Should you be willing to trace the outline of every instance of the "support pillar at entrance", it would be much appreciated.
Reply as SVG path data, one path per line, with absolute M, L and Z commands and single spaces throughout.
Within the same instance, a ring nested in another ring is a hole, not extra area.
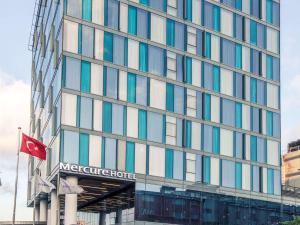
M 64 220 L 64 224 L 67 225 L 72 225 L 77 224 L 77 194 L 66 194 L 65 197 L 65 203 Z M 75 185 L 74 186 L 78 184 L 78 180 L 77 177 L 71 176 L 70 176 L 66 178 L 67 182 L 71 185 Z
M 99 225 L 105 225 L 106 223 L 106 214 L 102 212 L 100 214 Z
M 38 221 L 43 221 L 41 222 L 47 221 L 47 212 L 48 204 L 47 200 L 44 199 L 40 201 L 39 214 L 40 220 Z
M 52 190 L 51 193 L 51 209 L 50 213 L 51 217 L 50 221 L 50 225 L 57 225 L 57 223 L 58 217 L 57 217 L 59 209 L 58 206 L 58 198 L 56 190 Z

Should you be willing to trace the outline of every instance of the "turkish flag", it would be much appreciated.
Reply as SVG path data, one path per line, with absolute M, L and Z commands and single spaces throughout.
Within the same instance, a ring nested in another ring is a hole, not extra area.
M 32 156 L 40 158 L 42 160 L 46 160 L 46 145 L 45 145 L 41 142 L 31 137 L 24 134 L 22 134 L 22 142 L 21 146 L 20 151 L 28 154 Z

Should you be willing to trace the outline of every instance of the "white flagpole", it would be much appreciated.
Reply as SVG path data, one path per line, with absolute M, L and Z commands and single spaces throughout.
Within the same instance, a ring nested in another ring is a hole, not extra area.
M 18 186 L 18 178 L 19 166 L 19 162 L 20 146 L 20 141 L 21 127 L 18 127 L 18 141 L 17 158 L 16 175 L 15 184 L 14 199 L 13 212 L 12 225 L 15 225 L 16 207 L 17 190 Z
M 37 178 L 36 177 L 37 173 L 36 175 L 36 168 L 34 171 L 34 201 L 33 216 L 33 225 L 35 225 L 35 217 L 36 203 L 36 184 Z

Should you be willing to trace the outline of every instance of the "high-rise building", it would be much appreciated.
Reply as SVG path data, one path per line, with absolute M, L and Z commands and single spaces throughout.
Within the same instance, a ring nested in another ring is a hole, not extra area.
M 32 36 L 32 78 L 31 135 L 43 141 L 48 146 L 46 162 L 29 159 L 29 169 L 28 205 L 32 206 L 36 195 L 36 216 L 41 220 L 48 218 L 49 225 L 55 225 L 59 222 L 69 225 L 78 223 L 95 224 L 229 224 L 274 224 L 279 221 L 291 219 L 297 208 L 283 204 L 281 193 L 280 114 L 280 4 L 279 0 L 101 0 L 37 0 Z M 62 177 L 74 185 L 79 185 L 86 191 L 80 194 L 59 195 L 55 189 L 50 194 L 36 193 L 33 182 L 35 172 L 57 185 Z

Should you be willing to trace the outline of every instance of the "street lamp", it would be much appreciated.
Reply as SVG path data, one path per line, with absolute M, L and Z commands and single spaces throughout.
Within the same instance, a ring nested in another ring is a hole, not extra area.
M 0 178 L 0 188 L 2 186 L 1 177 Z M 1 171 L 0 173 L 1 175 Z

